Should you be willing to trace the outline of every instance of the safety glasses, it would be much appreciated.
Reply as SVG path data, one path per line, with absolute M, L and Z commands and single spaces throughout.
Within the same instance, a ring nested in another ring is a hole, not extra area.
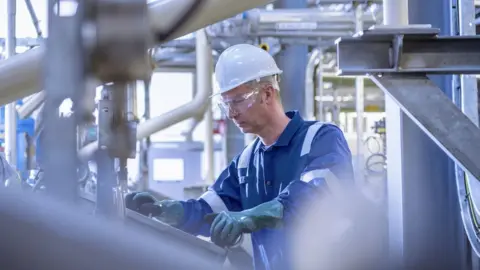
M 247 110 L 254 104 L 259 93 L 261 89 L 255 89 L 250 92 L 240 95 L 233 97 L 226 98 L 219 95 L 215 102 L 220 109 L 229 119 L 231 115 L 236 115 L 244 113 Z

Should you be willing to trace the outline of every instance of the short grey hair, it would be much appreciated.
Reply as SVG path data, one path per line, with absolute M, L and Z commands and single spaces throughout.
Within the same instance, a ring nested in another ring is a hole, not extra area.
M 279 79 L 278 75 L 271 75 L 269 76 L 263 77 L 258 79 L 247 82 L 246 85 L 251 86 L 249 87 L 254 87 L 258 85 L 263 85 L 267 84 L 273 87 L 276 91 L 280 91 L 279 83 Z

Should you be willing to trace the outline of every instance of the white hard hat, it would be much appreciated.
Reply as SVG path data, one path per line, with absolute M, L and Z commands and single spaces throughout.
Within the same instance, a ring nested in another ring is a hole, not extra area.
M 266 51 L 256 46 L 248 44 L 238 44 L 228 48 L 220 55 L 215 68 L 215 75 L 219 89 L 219 93 L 224 93 L 250 81 L 273 75 L 281 74 L 283 72 L 278 67 L 272 56 Z

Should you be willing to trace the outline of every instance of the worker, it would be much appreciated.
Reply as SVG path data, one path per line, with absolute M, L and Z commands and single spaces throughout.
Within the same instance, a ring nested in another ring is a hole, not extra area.
M 183 201 L 169 200 L 158 201 L 152 195 L 142 192 L 129 194 L 126 198 L 126 206 L 131 209 L 155 215 L 162 220 L 191 234 L 209 236 L 213 242 L 221 246 L 233 246 L 242 233 L 251 233 L 253 246 L 254 268 L 260 270 L 291 269 L 287 238 L 289 227 L 299 216 L 303 208 L 307 207 L 309 198 L 314 198 L 329 190 L 327 183 L 333 179 L 349 185 L 353 179 L 352 156 L 342 132 L 336 125 L 303 120 L 298 111 L 285 112 L 280 100 L 279 76 L 282 72 L 277 66 L 272 56 L 267 52 L 253 45 L 241 44 L 227 48 L 220 56 L 215 67 L 215 75 L 220 92 L 214 96 L 218 105 L 243 133 L 255 134 L 256 138 L 236 156 L 208 190 L 200 198 Z M 211 213 L 219 213 L 210 225 L 204 217 Z

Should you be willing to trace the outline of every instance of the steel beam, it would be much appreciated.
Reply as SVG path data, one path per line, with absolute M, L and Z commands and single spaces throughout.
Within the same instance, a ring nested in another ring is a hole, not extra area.
M 431 139 L 465 170 L 471 173 L 475 178 L 480 179 L 480 161 L 477 154 L 480 153 L 480 133 L 478 127 L 464 114 L 455 105 L 432 81 L 425 76 L 419 75 L 396 75 L 380 76 L 376 75 L 371 77 L 374 82 L 387 94 L 396 101 L 402 109 L 423 131 L 429 135 Z
M 417 73 L 440 74 L 480 74 L 480 36 L 468 36 L 440 37 L 436 35 L 441 31 L 435 28 L 416 27 L 408 28 L 395 28 L 375 27 L 360 33 L 353 37 L 341 38 L 336 41 L 337 51 L 338 75 L 359 75 L 384 73 Z

